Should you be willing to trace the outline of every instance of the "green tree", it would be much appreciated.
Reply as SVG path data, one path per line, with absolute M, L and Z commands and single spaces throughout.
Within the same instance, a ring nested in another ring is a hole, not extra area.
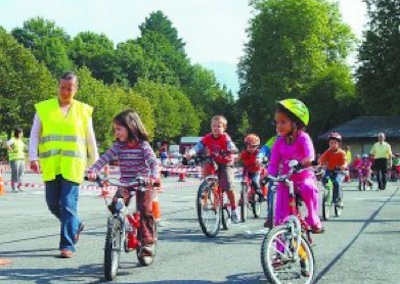
M 193 111 L 193 108 L 190 108 L 190 104 L 183 98 L 179 91 L 171 86 L 150 81 L 140 80 L 133 90 L 150 101 L 153 108 L 155 124 L 156 125 L 155 132 L 155 138 L 157 141 L 168 140 L 172 140 L 177 137 L 180 137 L 183 129 L 190 131 L 186 122 L 184 123 L 185 120 L 191 119 L 192 115 L 184 114 L 180 115 L 178 114 L 183 112 L 182 107 L 186 106 L 188 111 Z M 188 123 L 193 125 L 189 127 L 195 127 L 197 121 L 193 120 Z
M 5 131 L 9 136 L 16 126 L 24 128 L 25 133 L 29 133 L 32 123 L 35 111 L 34 104 L 51 97 L 57 94 L 57 85 L 56 80 L 54 80 L 46 66 L 38 62 L 34 56 L 0 26 L 0 131 Z
M 89 31 L 87 32 L 80 32 L 71 42 L 69 50 L 70 57 L 79 68 L 85 66 L 89 68 L 93 77 L 102 81 L 107 84 L 111 84 L 115 82 L 122 83 L 126 83 L 121 67 L 117 59 L 117 54 L 114 48 L 113 42 L 103 34 L 97 34 Z
M 255 0 L 250 2 L 256 13 L 250 24 L 248 31 L 250 39 L 245 48 L 245 54 L 241 59 L 238 70 L 241 86 L 238 105 L 248 113 L 250 123 L 253 127 L 253 131 L 264 135 L 268 137 L 272 135 L 274 131 L 273 127 L 265 129 L 272 117 L 276 101 L 288 97 L 293 97 L 305 99 L 311 87 L 329 65 L 333 62 L 343 62 L 353 45 L 354 37 L 349 27 L 342 22 L 337 5 L 325 0 Z
M 372 115 L 396 115 L 400 114 L 398 106 L 400 102 L 400 82 L 399 78 L 400 70 L 400 60 L 399 56 L 400 52 L 400 13 L 400 2 L 391 0 L 365 0 L 369 17 L 368 28 L 364 35 L 364 39 L 359 52 L 359 67 L 357 71 L 357 76 L 358 80 L 357 85 L 360 96 L 366 113 Z
M 192 71 L 190 61 L 187 56 L 184 49 L 185 45 L 181 38 L 179 38 L 177 29 L 173 25 L 171 21 L 160 10 L 155 12 L 151 13 L 149 17 L 145 19 L 145 22 L 139 26 L 141 32 L 141 36 L 138 40 L 138 42 L 142 47 L 145 50 L 147 58 L 151 59 L 151 65 L 153 70 L 150 74 L 154 76 L 154 71 L 161 70 L 164 64 L 172 73 L 172 75 L 176 77 L 176 83 L 171 81 L 159 81 L 173 84 L 178 83 L 182 85 L 187 85 L 191 77 Z M 147 76 L 146 78 L 153 80 Z M 158 68 L 155 70 L 154 66 Z
M 12 30 L 12 35 L 22 44 L 31 51 L 39 62 L 43 62 L 55 77 L 59 77 L 66 70 L 70 70 L 74 68 L 73 62 L 68 58 L 68 45 L 70 41 L 69 35 L 61 28 L 56 26 L 55 22 L 43 19 L 44 18 L 37 17 L 24 22 L 23 27 L 21 28 L 16 28 Z
M 185 49 L 184 51 L 185 43 L 179 38 L 177 29 L 173 25 L 171 21 L 168 18 L 162 11 L 158 10 L 158 11 L 150 13 L 150 16 L 147 18 L 145 18 L 145 22 L 140 25 L 139 28 L 141 32 L 142 37 L 148 32 L 155 32 L 164 36 L 174 48 L 178 52 L 185 54 Z
M 145 78 L 147 73 L 148 75 L 146 60 L 142 47 L 133 40 L 129 40 L 124 43 L 118 44 L 116 52 L 118 62 L 121 68 L 124 78 L 128 82 L 130 86 L 134 86 L 137 82 L 141 76 Z

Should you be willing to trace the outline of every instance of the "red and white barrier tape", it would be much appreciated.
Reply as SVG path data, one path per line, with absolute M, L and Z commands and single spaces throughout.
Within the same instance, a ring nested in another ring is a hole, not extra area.
M 25 188 L 44 188 L 44 184 L 34 183 L 35 182 L 18 183 L 14 183 L 10 181 L 1 181 L 0 185 L 4 186 L 5 185 L 10 185 L 21 186 Z M 200 181 L 198 180 L 190 180 L 192 181 L 179 182 L 171 184 L 163 185 L 162 185 L 160 190 L 157 191 L 162 191 L 165 189 L 177 188 L 186 186 L 200 183 Z M 95 185 L 81 185 L 79 188 L 82 190 L 108 190 L 110 191 L 118 189 L 116 188 L 118 187 L 114 186 L 99 187 Z

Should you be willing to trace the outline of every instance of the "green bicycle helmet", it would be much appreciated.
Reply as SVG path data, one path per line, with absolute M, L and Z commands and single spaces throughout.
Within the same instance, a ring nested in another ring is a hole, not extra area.
M 302 122 L 303 122 L 305 126 L 307 126 L 309 122 L 309 112 L 307 107 L 304 103 L 299 100 L 295 99 L 286 99 L 278 102 L 278 104 L 284 107 Z

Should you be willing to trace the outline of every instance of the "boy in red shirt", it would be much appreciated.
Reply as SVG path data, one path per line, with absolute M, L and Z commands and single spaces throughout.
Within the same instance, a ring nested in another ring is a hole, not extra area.
M 260 138 L 254 134 L 250 134 L 245 137 L 244 141 L 247 147 L 246 150 L 241 151 L 240 158 L 243 163 L 243 180 L 247 174 L 247 176 L 251 180 L 253 188 L 255 189 L 259 197 L 259 201 L 265 199 L 261 190 L 260 183 L 261 162 L 262 156 L 259 149 L 260 143 Z
M 333 186 L 333 198 L 334 202 L 343 206 L 343 201 L 342 203 L 343 195 L 341 185 L 345 177 L 344 173 L 335 171 L 339 170 L 343 171 L 346 170 L 347 166 L 346 152 L 340 148 L 342 141 L 342 136 L 338 133 L 334 132 L 329 134 L 328 139 L 329 147 L 321 156 L 318 161 L 318 164 L 326 166 L 327 170 L 324 179 L 324 183 L 328 181 L 328 177 L 332 180 Z
M 234 153 L 238 152 L 235 145 L 232 141 L 229 135 L 225 132 L 227 127 L 227 121 L 225 117 L 221 115 L 217 115 L 212 118 L 211 123 L 211 132 L 204 136 L 193 148 L 189 150 L 185 157 L 189 160 L 193 156 L 202 152 L 206 153 L 206 155 L 213 156 L 213 160 L 218 164 L 218 172 L 219 184 L 224 191 L 226 191 L 231 206 L 232 212 L 231 220 L 235 223 L 240 223 L 240 215 L 237 209 L 237 205 L 234 187 L 234 173 L 233 169 L 234 161 Z M 211 169 L 210 165 L 203 165 L 203 176 L 209 175 Z

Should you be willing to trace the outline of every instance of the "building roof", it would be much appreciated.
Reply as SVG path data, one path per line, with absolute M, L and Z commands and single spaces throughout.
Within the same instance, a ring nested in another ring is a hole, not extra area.
M 322 134 L 317 137 L 322 140 L 322 139 L 326 140 L 330 132 L 339 132 L 343 137 L 348 139 L 367 138 L 377 137 L 377 134 L 381 132 L 384 133 L 387 138 L 400 138 L 400 116 L 360 116 L 343 124 L 329 130 Z

